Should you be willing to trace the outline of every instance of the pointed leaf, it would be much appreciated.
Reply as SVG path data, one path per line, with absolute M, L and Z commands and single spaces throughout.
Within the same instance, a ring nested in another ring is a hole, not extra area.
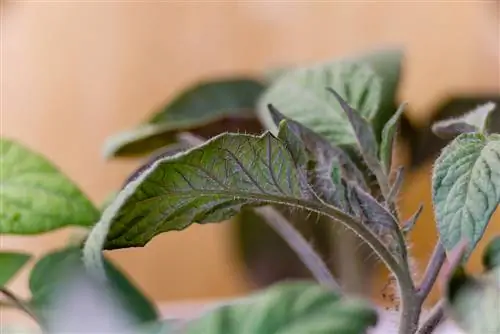
M 495 268 L 500 267 L 500 236 L 497 236 L 490 241 L 487 246 L 483 253 L 483 265 L 487 270 L 491 270 Z
M 305 126 L 288 118 L 279 112 L 273 105 L 269 106 L 270 113 L 276 125 L 280 125 L 280 130 L 277 136 L 283 140 L 291 152 L 294 150 L 289 146 L 294 140 L 303 143 L 301 144 L 295 143 L 294 146 L 298 146 L 303 145 L 308 155 L 309 160 L 314 160 L 316 163 L 314 175 L 326 176 L 327 180 L 331 175 L 331 169 L 334 164 L 338 164 L 341 172 L 341 177 L 354 181 L 363 188 L 367 189 L 363 174 L 347 153 L 338 147 L 332 145 L 324 138 Z M 322 176 L 320 182 L 325 181 Z M 281 122 L 286 119 L 286 123 Z M 293 135 L 287 133 L 290 131 Z
M 329 86 L 344 96 L 349 104 L 371 123 L 379 112 L 380 101 L 382 90 L 380 79 L 368 65 L 351 61 L 342 61 L 303 68 L 293 69 L 279 77 L 262 96 L 259 101 L 259 116 L 268 129 L 273 132 L 277 131 L 267 106 L 271 103 L 287 117 L 304 125 L 325 138 L 331 144 L 336 146 L 351 145 L 356 145 L 355 135 L 345 115 L 340 106 L 333 96 L 324 89 Z
M 31 255 L 25 253 L 9 252 L 0 252 L 0 287 L 6 285 L 21 269 L 31 258 Z
M 33 234 L 51 231 L 66 226 L 91 226 L 98 220 L 99 212 L 78 188 L 78 187 L 65 176 L 53 165 L 40 155 L 9 139 L 4 138 L 0 139 L 0 168 L 2 172 L 0 176 L 0 208 L 0 234 Z
M 468 133 L 479 132 L 481 133 L 488 129 L 490 117 L 496 106 L 494 103 L 490 102 L 480 106 L 473 110 L 459 117 L 439 121 L 433 124 L 432 131 L 438 136 L 442 138 L 448 138 L 453 137 L 462 133 Z
M 306 333 L 325 334 L 363 334 L 377 323 L 377 313 L 362 301 L 341 299 L 332 292 L 315 284 L 304 282 L 295 282 L 276 285 L 239 303 L 226 305 L 207 313 L 187 324 L 185 334 L 254 334 L 273 333 L 302 334 Z
M 474 278 L 467 275 L 462 267 L 459 267 L 454 273 L 448 284 L 447 299 L 450 317 L 463 329 L 470 334 L 500 333 L 500 318 L 498 314 L 500 303 L 500 270 L 489 275 L 479 278 Z
M 396 171 L 394 180 L 391 186 L 391 188 L 388 195 L 387 202 L 388 203 L 395 203 L 397 200 L 403 184 L 404 178 L 404 167 L 399 167 Z
M 57 296 L 61 282 L 64 282 L 67 276 L 78 270 L 82 270 L 82 252 L 80 249 L 71 247 L 48 254 L 39 260 L 31 272 L 29 281 L 29 285 L 32 295 L 32 299 L 31 304 L 42 313 L 42 315 L 50 316 L 50 311 L 47 306 L 52 304 Z M 109 261 L 105 259 L 105 268 L 108 282 L 113 290 L 112 293 L 117 294 L 121 305 L 135 317 L 137 321 L 142 322 L 153 321 L 157 319 L 157 312 L 154 306 L 124 274 L 114 265 Z
M 382 132 L 382 136 L 380 150 L 380 160 L 386 174 L 389 174 L 392 166 L 393 145 L 395 138 L 399 121 L 404 111 L 406 104 L 402 104 L 396 112 L 384 126 Z
M 142 155 L 153 151 L 176 141 L 175 133 L 203 127 L 221 119 L 233 117 L 242 118 L 254 118 L 253 112 L 257 99 L 263 91 L 264 87 L 258 80 L 239 79 L 227 79 L 210 82 L 203 82 L 184 91 L 160 110 L 146 123 L 135 129 L 117 134 L 108 140 L 105 145 L 104 152 L 104 157 Z
M 388 189 L 385 189 L 387 185 L 387 178 L 378 159 L 378 147 L 376 139 L 370 124 L 352 108 L 346 102 L 337 92 L 329 88 L 328 90 L 333 94 L 346 114 L 353 129 L 359 150 L 366 164 L 376 177 L 384 195 L 387 196 Z
M 433 200 L 439 233 L 444 246 L 447 251 L 451 250 L 460 240 L 465 239 L 469 240 L 469 252 L 473 249 L 482 236 L 490 219 L 500 200 L 500 135 L 492 135 L 487 137 L 481 134 L 462 134 L 446 147 L 436 162 L 433 174 Z
M 411 232 L 419 218 L 422 212 L 424 207 L 423 204 L 420 204 L 419 208 L 417 210 L 403 225 L 401 229 L 404 235 L 405 235 Z

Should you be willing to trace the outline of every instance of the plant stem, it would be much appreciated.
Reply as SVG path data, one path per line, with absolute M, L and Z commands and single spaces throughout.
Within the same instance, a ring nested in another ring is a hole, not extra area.
M 420 334 L 431 334 L 438 326 L 442 321 L 444 317 L 444 302 L 442 299 L 441 301 L 437 303 L 431 311 L 428 317 L 420 328 L 417 333 Z
M 442 243 L 438 240 L 425 272 L 423 279 L 417 291 L 418 296 L 422 303 L 423 303 L 429 294 L 436 281 L 442 267 L 446 259 L 446 253 Z
M 40 324 L 38 317 L 35 314 L 25 302 L 18 298 L 15 294 L 5 287 L 0 287 L 0 293 L 1 293 L 8 299 L 12 302 L 12 306 L 13 306 L 19 309 L 25 313 L 30 317 L 37 323 Z
M 300 232 L 295 229 L 288 220 L 281 215 L 277 210 L 270 206 L 254 209 L 258 214 L 264 217 L 267 223 L 276 233 L 282 237 L 285 242 L 293 249 L 300 259 L 313 275 L 318 282 L 335 291 L 341 294 L 341 288 L 320 256 L 300 233 Z

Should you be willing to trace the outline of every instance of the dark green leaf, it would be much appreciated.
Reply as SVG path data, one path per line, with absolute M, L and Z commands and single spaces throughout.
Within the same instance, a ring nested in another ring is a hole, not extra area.
M 278 78 L 263 95 L 260 100 L 258 109 L 261 119 L 268 129 L 273 132 L 278 131 L 268 110 L 268 104 L 273 104 L 287 117 L 304 125 L 325 138 L 331 144 L 337 146 L 356 145 L 355 135 L 342 109 L 334 97 L 324 89 L 330 87 L 346 98 L 347 102 L 359 112 L 361 116 L 371 122 L 376 118 L 379 112 L 380 101 L 382 92 L 382 85 L 380 79 L 367 64 L 350 61 L 341 61 L 303 68 L 293 69 Z
M 380 160 L 385 171 L 387 175 L 389 175 L 392 165 L 393 146 L 395 139 L 396 134 L 399 121 L 404 111 L 406 104 L 402 104 L 397 111 L 389 120 L 384 126 L 382 133 L 381 143 L 379 155 L 380 155 Z
M 474 278 L 467 275 L 462 267 L 459 267 L 454 273 L 448 284 L 447 300 L 450 316 L 460 327 L 470 334 L 500 333 L 500 319 L 498 313 L 500 302 L 500 270 L 480 278 Z
M 0 176 L 0 183 L 1 187 L 0 196 L 0 234 L 33 234 L 51 231 L 62 227 L 74 225 L 79 226 L 91 226 L 98 220 L 99 212 L 75 184 L 66 177 L 53 165 L 40 155 L 11 140 L 3 138 L 0 141 L 0 168 L 2 172 Z
M 301 145 L 307 150 L 307 159 L 312 160 L 316 163 L 314 176 L 322 178 L 317 182 L 328 183 L 324 180 L 330 179 L 333 165 L 339 165 L 341 173 L 341 177 L 355 182 L 364 189 L 367 189 L 363 174 L 352 160 L 348 154 L 338 147 L 331 145 L 325 138 L 303 125 L 286 117 L 277 110 L 273 105 L 269 106 L 270 113 L 276 125 L 280 125 L 280 130 L 277 136 L 284 141 L 290 151 L 299 150 Z M 284 124 L 283 120 L 287 121 Z
M 365 334 L 368 329 L 377 323 L 377 313 L 367 305 L 359 301 L 341 299 L 331 291 L 314 284 L 302 282 L 282 283 L 238 303 L 223 306 L 189 323 L 186 328 L 185 334 L 265 334 L 303 334 L 307 333 L 324 334 Z
M 227 79 L 209 82 L 203 82 L 184 91 L 155 114 L 148 122 L 133 130 L 121 133 L 109 139 L 104 148 L 105 157 L 143 155 L 170 144 L 176 141 L 176 133 L 202 127 L 224 118 L 253 118 L 255 105 L 258 98 L 263 91 L 264 87 L 259 81 L 244 79 Z
M 491 270 L 497 267 L 500 267 L 500 236 L 497 236 L 490 241 L 487 246 L 483 253 L 483 265 L 487 270 Z
M 387 178 L 383 169 L 378 159 L 378 147 L 376 139 L 370 124 L 352 108 L 346 102 L 335 90 L 329 88 L 328 90 L 334 95 L 343 110 L 346 114 L 353 129 L 359 150 L 366 164 L 376 177 L 381 188 L 386 196 L 388 189 L 384 189 L 387 185 Z
M 6 285 L 19 271 L 30 259 L 31 255 L 25 253 L 9 252 L 0 252 L 0 287 Z
M 459 117 L 439 121 L 433 124 L 432 131 L 438 136 L 442 138 L 449 138 L 454 137 L 462 133 L 471 133 L 478 132 L 482 133 L 488 129 L 491 114 L 495 108 L 495 104 L 490 102 L 479 107 Z
M 469 254 L 481 238 L 493 213 L 497 207 L 500 200 L 500 135 L 485 136 L 481 134 L 462 134 L 446 147 L 436 161 L 433 176 L 433 200 L 438 229 L 443 245 L 447 251 L 451 250 L 463 239 L 469 240 Z
M 76 248 L 69 248 L 51 253 L 45 256 L 37 262 L 30 275 L 29 284 L 32 295 L 32 305 L 43 314 L 50 312 L 47 305 L 51 305 L 60 288 L 60 284 L 64 283 L 68 276 L 82 268 L 82 253 L 80 249 Z M 135 317 L 138 322 L 145 322 L 157 320 L 157 312 L 154 306 L 124 274 L 115 266 L 109 260 L 104 260 L 107 278 L 113 293 L 117 294 L 120 304 Z

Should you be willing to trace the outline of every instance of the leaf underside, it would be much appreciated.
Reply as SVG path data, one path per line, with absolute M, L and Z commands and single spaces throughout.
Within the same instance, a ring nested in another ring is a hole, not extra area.
M 260 137 L 228 134 L 219 136 L 199 147 L 173 158 L 160 159 L 152 167 L 127 186 L 113 205 L 115 210 L 105 247 L 109 249 L 144 245 L 156 235 L 166 231 L 184 229 L 192 223 L 220 222 L 233 216 L 244 206 L 261 205 L 267 202 L 280 203 L 286 201 L 295 203 L 303 197 L 306 191 L 299 186 L 304 182 L 289 152 L 280 141 L 268 133 Z
M 462 134 L 443 150 L 435 165 L 433 179 L 433 200 L 439 233 L 445 249 L 450 252 L 462 239 L 469 240 L 470 252 L 481 238 L 493 213 L 496 209 L 500 200 L 500 136 L 492 135 L 487 137 L 481 134 Z
M 66 226 L 79 226 L 90 227 L 96 222 L 99 216 L 99 212 L 74 183 L 65 176 L 53 165 L 44 158 L 19 144 L 11 140 L 2 138 L 0 142 L 0 168 L 2 172 L 0 176 L 0 207 L 0 233 L 9 234 L 33 234 L 51 231 Z

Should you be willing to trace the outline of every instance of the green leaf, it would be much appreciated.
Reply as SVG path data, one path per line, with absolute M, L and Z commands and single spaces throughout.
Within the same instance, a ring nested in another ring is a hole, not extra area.
M 350 61 L 341 61 L 302 68 L 294 69 L 280 76 L 262 96 L 259 101 L 258 111 L 262 122 L 273 132 L 277 131 L 267 106 L 271 103 L 286 116 L 304 125 L 325 138 L 334 146 L 356 145 L 356 138 L 353 130 L 346 116 L 338 102 L 333 95 L 327 92 L 325 88 L 330 87 L 346 98 L 348 104 L 358 111 L 370 124 L 378 115 L 382 91 L 381 80 L 369 66 L 363 63 L 358 63 Z
M 374 129 L 377 136 L 381 133 L 383 127 L 393 115 L 397 108 L 397 94 L 400 81 L 403 57 L 403 52 L 398 49 L 387 49 L 370 52 L 354 59 L 359 62 L 363 62 L 369 65 L 372 70 L 380 77 L 382 83 L 381 86 L 382 91 L 380 101 L 379 112 L 373 122 Z
M 467 275 L 462 267 L 459 267 L 454 273 L 448 284 L 447 299 L 449 313 L 452 319 L 465 331 L 470 334 L 500 333 L 500 319 L 498 313 L 500 302 L 500 270 L 489 275 L 479 278 L 474 278 Z
M 481 134 L 462 134 L 446 147 L 436 162 L 433 174 L 432 195 L 439 234 L 445 248 L 448 252 L 463 239 L 469 240 L 469 252 L 473 249 L 482 236 L 493 213 L 497 207 L 500 200 L 500 135 L 485 136 Z
M 202 316 L 187 324 L 185 334 L 261 334 L 265 333 L 274 334 L 302 334 L 306 333 L 325 334 L 362 334 L 377 323 L 377 313 L 365 303 L 355 300 L 344 300 L 332 292 L 318 285 L 305 282 L 295 282 L 276 285 L 238 303 L 223 306 Z
M 269 110 L 275 124 L 279 126 L 278 138 L 282 140 L 294 157 L 294 152 L 299 152 L 305 149 L 308 161 L 314 161 L 315 167 L 308 166 L 309 169 L 314 168 L 313 176 L 319 177 L 318 183 L 326 184 L 326 180 L 330 180 L 333 166 L 338 164 L 341 177 L 355 182 L 364 189 L 368 189 L 363 174 L 347 153 L 340 148 L 330 144 L 325 138 L 303 125 L 286 117 L 277 110 L 274 106 L 270 105 Z M 302 166 L 305 162 L 296 160 L 296 164 L 300 164 Z
M 480 106 L 473 110 L 459 117 L 439 121 L 433 124 L 432 129 L 433 132 L 440 137 L 445 138 L 453 137 L 462 133 L 471 133 L 478 132 L 483 133 L 488 129 L 490 117 L 496 106 L 494 103 L 490 102 Z
M 44 158 L 36 153 L 9 139 L 4 138 L 0 139 L 0 168 L 2 172 L 0 176 L 0 205 L 2 209 L 0 213 L 0 234 L 36 234 L 50 231 L 67 226 L 91 226 L 98 220 L 99 212 L 78 188 L 78 187 L 65 176 L 53 165 Z
M 375 135 L 369 123 L 352 108 L 347 103 L 335 90 L 329 88 L 328 90 L 334 95 L 343 110 L 346 114 L 353 129 L 359 151 L 369 169 L 371 170 L 376 177 L 381 188 L 385 190 L 383 192 L 386 196 L 389 190 L 384 188 L 387 186 L 387 178 L 378 159 L 378 147 Z
M 0 287 L 6 285 L 19 271 L 31 258 L 31 255 L 25 253 L 7 252 L 0 252 Z
M 69 275 L 82 268 L 82 253 L 81 249 L 71 247 L 48 254 L 39 260 L 31 272 L 29 280 L 29 285 L 32 296 L 31 304 L 43 314 L 50 312 L 48 306 L 52 304 L 55 297 L 60 289 L 60 285 L 66 280 Z M 158 316 L 157 312 L 154 306 L 124 274 L 114 265 L 109 261 L 104 259 L 107 280 L 114 292 L 119 298 L 120 304 L 135 317 L 138 322 L 147 322 L 156 320 Z
M 487 270 L 491 270 L 497 267 L 500 267 L 500 236 L 496 236 L 498 237 L 493 238 L 488 244 L 483 253 L 483 265 Z
M 234 117 L 241 118 L 253 118 L 255 105 L 258 98 L 263 91 L 264 87 L 260 82 L 254 80 L 234 78 L 200 83 L 186 90 L 164 106 L 146 123 L 135 129 L 120 133 L 110 138 L 105 144 L 104 157 L 129 156 L 134 156 L 146 154 L 177 141 L 176 133 L 203 127 L 221 119 Z
M 382 136 L 380 150 L 379 154 L 382 165 L 386 174 L 389 174 L 391 170 L 392 164 L 393 146 L 398 125 L 401 117 L 407 104 L 402 104 L 396 112 L 384 126 L 382 132 Z

